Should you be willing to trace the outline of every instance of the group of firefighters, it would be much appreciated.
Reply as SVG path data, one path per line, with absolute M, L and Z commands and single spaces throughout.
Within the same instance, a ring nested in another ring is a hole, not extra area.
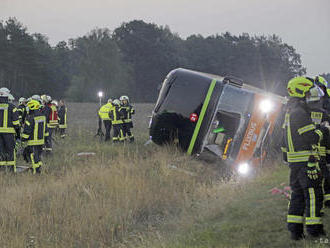
M 120 98 L 115 100 L 109 99 L 105 105 L 101 106 L 98 112 L 99 120 L 99 124 L 98 135 L 102 135 L 102 120 L 106 131 L 105 136 L 105 141 L 109 141 L 110 137 L 111 127 L 113 127 L 113 135 L 112 139 L 113 143 L 128 141 L 130 142 L 134 142 L 134 137 L 131 131 L 132 127 L 133 129 L 132 115 L 136 113 L 132 105 L 130 104 L 128 96 L 121 96 Z
M 314 78 L 304 77 L 298 77 L 291 79 L 288 83 L 287 88 L 289 96 L 285 118 L 283 125 L 283 144 L 282 149 L 285 161 L 288 162 L 290 170 L 290 186 L 292 191 L 290 201 L 287 218 L 288 229 L 291 233 L 291 239 L 298 240 L 305 238 L 303 226 L 305 222 L 307 232 L 313 239 L 325 235 L 322 222 L 323 208 L 330 207 L 330 175 L 329 171 L 330 161 L 330 137 L 329 133 L 330 127 L 330 86 L 326 80 L 321 75 Z
M 17 108 L 14 104 L 14 98 L 8 89 L 4 87 L 0 89 L 0 170 L 7 170 L 16 172 L 16 151 L 20 143 L 24 146 L 23 154 L 24 160 L 32 165 L 31 169 L 33 174 L 40 173 L 42 164 L 41 158 L 42 150 L 48 153 L 52 153 L 52 136 L 57 129 L 62 139 L 66 136 L 65 131 L 67 127 L 66 116 L 67 110 L 63 100 L 58 103 L 49 96 L 45 95 L 34 95 L 27 99 L 21 97 Z

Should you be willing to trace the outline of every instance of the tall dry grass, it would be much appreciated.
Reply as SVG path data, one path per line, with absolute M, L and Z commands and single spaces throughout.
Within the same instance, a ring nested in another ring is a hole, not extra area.
M 0 173 L 0 247 L 134 247 L 141 246 L 152 247 L 155 239 L 162 243 L 162 237 L 173 234 L 203 216 L 212 214 L 212 210 L 221 207 L 215 200 L 219 192 L 215 187 L 213 171 L 173 148 L 142 145 L 148 137 L 146 126 L 151 105 L 138 105 L 134 132 L 137 139 L 137 143 L 123 145 L 100 142 L 94 135 L 96 128 L 95 109 L 93 104 L 71 104 L 69 114 L 69 135 L 66 140 L 57 139 L 53 156 L 44 158 L 44 173 L 39 176 L 25 174 L 13 175 Z M 78 157 L 77 152 L 95 152 L 96 156 Z M 228 192 L 232 187 L 224 186 Z M 227 197 L 223 196 L 221 202 L 225 201 Z M 24 162 L 19 158 L 19 164 Z

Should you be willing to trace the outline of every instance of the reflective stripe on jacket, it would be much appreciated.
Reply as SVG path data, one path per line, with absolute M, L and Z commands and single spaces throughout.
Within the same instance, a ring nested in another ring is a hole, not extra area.
M 287 151 L 287 161 L 291 163 L 308 162 L 311 155 L 318 157 L 319 153 L 315 146 L 322 141 L 325 130 L 320 131 L 313 122 L 308 107 L 305 103 L 300 100 L 296 99 L 292 99 L 288 106 L 288 110 L 285 116 L 285 120 L 283 125 L 284 129 L 284 135 L 285 147 Z

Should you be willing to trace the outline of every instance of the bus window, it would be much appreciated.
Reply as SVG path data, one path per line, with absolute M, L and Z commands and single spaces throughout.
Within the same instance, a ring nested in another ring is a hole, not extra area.
M 231 146 L 234 140 L 235 135 L 240 124 L 240 118 L 241 120 L 240 114 L 227 112 L 223 111 L 218 111 L 211 127 L 207 141 L 207 145 L 204 147 L 219 156 L 223 159 L 227 159 L 231 149 Z

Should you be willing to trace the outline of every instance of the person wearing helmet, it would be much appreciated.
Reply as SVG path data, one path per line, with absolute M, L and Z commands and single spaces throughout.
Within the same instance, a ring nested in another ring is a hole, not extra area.
M 15 133 L 16 135 L 16 139 L 20 139 L 20 128 L 18 114 L 16 107 L 8 101 L 8 97 L 10 93 L 7 91 L 2 89 L 0 92 L 0 170 L 6 170 L 8 169 L 16 173 L 16 165 L 15 142 Z
M 313 81 L 305 77 L 297 77 L 290 80 L 287 87 L 290 98 L 287 105 L 287 109 L 283 126 L 284 130 L 284 142 L 287 153 L 287 160 L 290 170 L 290 184 L 292 191 L 287 219 L 288 229 L 291 233 L 291 239 L 296 240 L 304 238 L 303 228 L 304 214 L 307 233 L 313 237 L 318 237 L 325 234 L 323 227 L 321 218 L 322 198 L 322 176 L 320 171 L 319 162 L 318 144 L 320 144 L 324 136 L 328 135 L 330 127 L 329 125 L 321 126 L 316 126 L 311 118 L 311 114 L 308 107 L 307 102 L 314 98 L 320 97 L 320 89 L 314 85 Z
M 128 96 L 121 96 L 120 99 L 121 103 L 120 112 L 123 117 L 123 134 L 125 138 L 125 139 L 129 139 L 130 142 L 134 142 L 134 137 L 131 131 L 131 128 L 133 128 L 132 115 L 135 114 L 135 111 L 132 105 L 130 105 Z
M 54 132 L 54 131 L 58 125 L 58 114 L 56 106 L 51 103 L 52 102 L 52 98 L 51 97 L 47 95 L 43 95 L 42 98 L 43 104 L 44 106 L 41 111 L 45 116 L 46 118 L 49 135 L 46 137 L 45 148 L 44 148 L 47 153 L 51 153 L 53 149 L 52 148 L 52 135 Z
M 123 116 L 121 116 L 120 109 L 120 100 L 116 99 L 113 102 L 113 106 L 114 106 L 110 111 L 109 115 L 112 122 L 113 128 L 113 143 L 122 142 L 124 142 L 125 139 L 123 133 Z
M 112 102 L 113 102 L 112 99 L 108 99 L 107 104 L 106 104 L 102 106 L 101 107 L 98 112 L 99 117 L 103 122 L 106 132 L 105 137 L 105 141 L 109 141 L 110 139 L 110 135 L 112 124 L 111 117 L 110 119 L 110 114 L 111 110 L 115 108 Z M 99 128 L 98 133 L 101 132 L 102 132 L 102 127 L 99 126 Z
M 22 141 L 27 142 L 27 146 L 23 151 L 25 161 L 31 162 L 32 166 L 32 170 L 33 174 L 40 173 L 42 164 L 41 157 L 43 147 L 45 143 L 45 139 L 48 135 L 48 131 L 46 118 L 43 113 L 41 113 L 40 109 L 40 105 L 39 101 L 35 100 L 30 100 L 27 104 L 29 109 L 29 113 L 26 119 L 24 129 L 22 135 Z
M 330 94 L 328 83 L 322 76 L 316 76 L 314 80 L 315 85 L 317 85 L 322 91 L 322 96 L 318 99 L 313 100 L 315 101 L 309 101 L 308 105 L 311 112 L 311 117 L 315 125 L 319 125 L 323 123 L 330 123 L 330 119 L 329 115 L 330 111 L 330 101 L 329 92 Z M 329 170 L 330 164 L 330 146 L 329 137 L 324 137 L 321 143 L 319 148 L 320 154 L 320 166 L 324 180 L 322 185 L 323 189 L 324 197 L 324 207 L 330 207 L 330 174 Z M 324 211 L 322 208 L 322 213 Z
M 65 132 L 67 127 L 67 109 L 65 105 L 64 100 L 61 99 L 59 102 L 59 108 L 58 112 L 59 124 L 60 134 L 61 138 L 65 138 L 66 134 Z
M 8 94 L 8 99 L 9 103 L 14 104 L 15 99 L 13 95 L 9 93 Z M 16 107 L 16 106 L 15 105 L 15 107 Z
M 329 116 L 330 114 L 330 86 L 325 78 L 319 75 L 314 78 L 314 83 L 322 89 L 324 93 L 324 95 L 321 100 L 322 106 L 322 108 L 326 111 Z
M 26 99 L 24 97 L 20 97 L 22 98 L 19 98 L 19 106 L 17 108 L 19 116 L 20 124 L 22 127 L 25 121 L 27 111 L 26 110 Z

